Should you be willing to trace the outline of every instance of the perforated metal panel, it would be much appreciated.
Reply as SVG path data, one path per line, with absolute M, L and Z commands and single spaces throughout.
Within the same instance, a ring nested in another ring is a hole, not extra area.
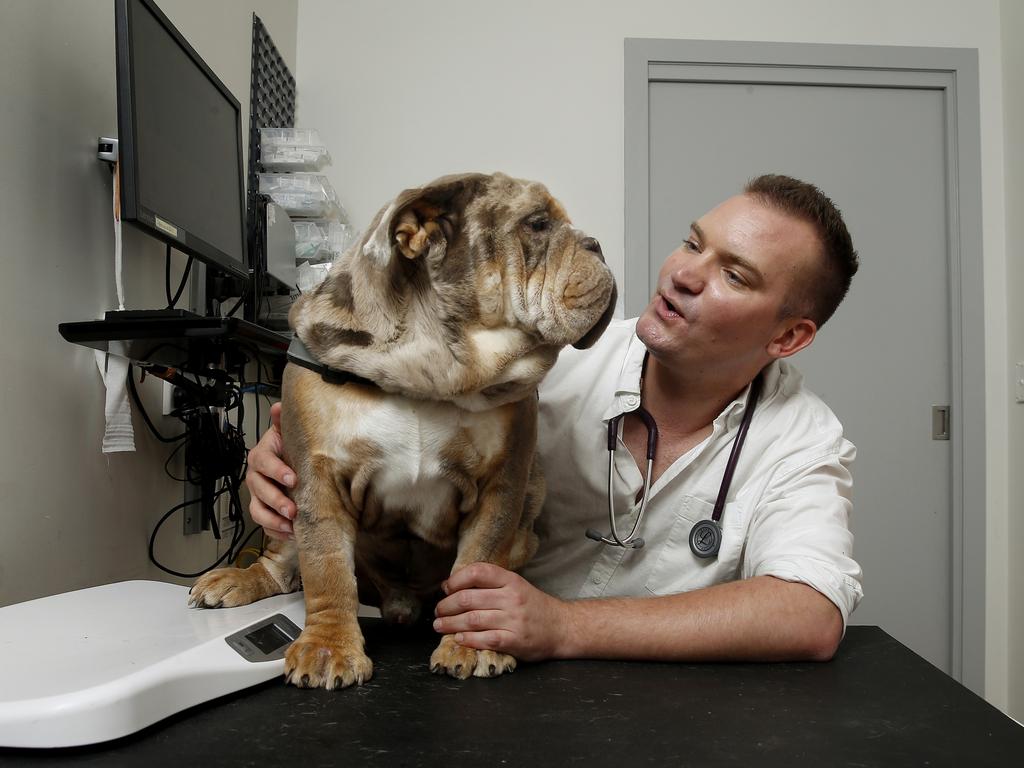
M 261 154 L 260 127 L 294 127 L 295 105 L 295 79 L 275 46 L 269 33 L 259 17 L 253 13 L 251 73 L 249 148 L 247 199 L 247 223 L 250 264 L 253 271 L 253 289 L 256 300 L 246 302 L 246 317 L 251 320 L 255 318 L 259 304 L 265 263 L 262 227 L 265 203 L 258 194 L 258 174 L 261 169 L 260 160 Z

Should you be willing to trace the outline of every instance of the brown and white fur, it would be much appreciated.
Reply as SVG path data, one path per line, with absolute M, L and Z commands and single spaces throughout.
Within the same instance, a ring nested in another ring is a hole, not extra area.
M 311 370 L 290 363 L 284 371 L 282 425 L 285 460 L 296 469 L 294 541 L 273 541 L 261 558 L 247 569 L 221 569 L 202 576 L 191 589 L 191 605 L 212 607 L 240 605 L 299 588 L 305 591 L 306 625 L 286 654 L 286 678 L 299 686 L 337 688 L 368 680 L 373 670 L 357 620 L 358 602 L 380 606 L 385 619 L 401 624 L 416 621 L 422 602 L 434 600 L 446 576 L 473 561 L 487 561 L 514 570 L 530 559 L 538 544 L 532 528 L 544 497 L 544 481 L 536 459 L 537 385 L 565 345 L 589 346 L 606 327 L 615 305 L 616 287 L 595 240 L 573 228 L 562 206 L 540 185 L 499 174 L 446 176 L 424 187 L 406 190 L 377 214 L 361 241 L 338 260 L 324 283 L 295 302 L 289 319 L 293 329 L 320 362 L 374 381 L 378 386 L 327 383 Z M 497 675 L 516 666 L 511 655 L 465 648 L 446 635 L 430 658 L 431 669 L 460 678 Z

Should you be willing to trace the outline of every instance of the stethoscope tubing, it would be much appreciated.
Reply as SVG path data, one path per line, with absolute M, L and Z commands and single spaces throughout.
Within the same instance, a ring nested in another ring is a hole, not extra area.
M 763 375 L 759 373 L 751 383 L 745 406 L 745 411 L 737 435 L 734 440 L 712 514 L 711 520 L 718 524 L 722 516 L 728 492 L 731 486 L 732 480 L 741 450 L 746 438 L 757 402 L 761 392 L 763 384 Z
M 608 448 L 609 454 L 607 499 L 609 520 L 611 532 L 607 536 L 592 528 L 587 529 L 586 534 L 588 538 L 614 546 L 637 549 L 644 547 L 644 539 L 636 535 L 640 527 L 648 500 L 658 437 L 657 425 L 650 413 L 640 405 L 636 412 L 646 426 L 648 434 L 647 449 L 647 469 L 645 476 L 643 493 L 637 515 L 629 534 L 623 539 L 618 533 L 614 504 L 614 456 L 618 439 L 618 426 L 624 414 L 610 418 L 608 426 Z M 717 536 L 716 542 L 720 542 L 719 525 L 740 453 L 746 438 L 763 385 L 763 375 L 759 372 L 751 383 L 742 420 L 732 446 L 710 521 L 704 521 L 704 525 L 713 525 Z M 700 551 L 691 539 L 691 548 L 698 557 L 709 557 L 717 554 L 718 544 L 713 544 L 711 548 Z M 646 355 L 644 362 L 646 368 Z

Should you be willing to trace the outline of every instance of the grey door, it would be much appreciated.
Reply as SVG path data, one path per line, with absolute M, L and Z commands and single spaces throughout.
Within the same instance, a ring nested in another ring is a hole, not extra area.
M 962 537 L 954 536 L 960 512 L 955 502 L 953 441 L 933 439 L 933 406 L 950 406 L 954 399 L 954 326 L 958 314 L 950 298 L 961 285 L 951 280 L 950 167 L 947 90 L 937 87 L 885 83 L 814 82 L 816 77 L 780 77 L 761 68 L 732 67 L 726 76 L 695 77 L 692 68 L 661 65 L 652 68 L 647 83 L 649 212 L 646 253 L 627 253 L 626 276 L 640 265 L 650 295 L 660 262 L 685 238 L 690 222 L 739 189 L 750 177 L 762 173 L 784 173 L 816 183 L 841 207 L 861 257 L 861 267 L 847 300 L 809 349 L 792 358 L 811 388 L 831 405 L 857 448 L 853 526 L 856 556 L 864 569 L 865 598 L 852 618 L 854 624 L 877 624 L 946 672 L 957 672 Z

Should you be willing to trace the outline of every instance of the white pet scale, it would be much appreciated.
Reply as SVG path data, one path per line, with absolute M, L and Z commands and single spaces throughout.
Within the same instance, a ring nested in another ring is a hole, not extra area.
M 63 747 L 96 743 L 124 736 L 196 704 L 261 683 L 283 673 L 285 648 L 299 635 L 305 616 L 302 593 L 282 595 L 232 609 L 188 609 L 188 588 L 154 581 L 128 581 L 48 597 L 0 608 L 0 747 Z

